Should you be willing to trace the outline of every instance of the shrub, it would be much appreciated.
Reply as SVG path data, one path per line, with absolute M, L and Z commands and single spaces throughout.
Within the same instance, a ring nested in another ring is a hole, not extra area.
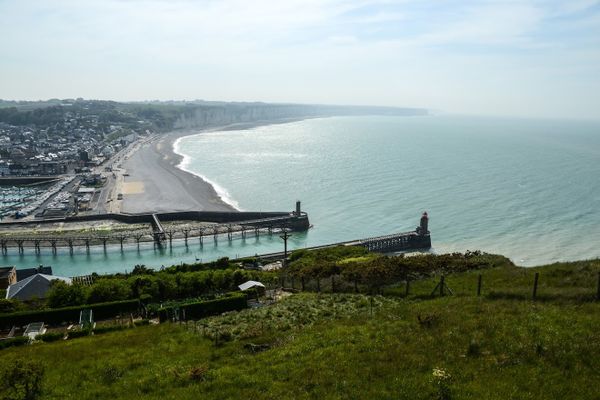
M 134 321 L 134 325 L 137 326 L 144 326 L 149 325 L 150 322 L 149 319 L 141 319 L 143 320 L 138 320 Z
M 102 369 L 100 374 L 102 381 L 105 385 L 109 385 L 114 383 L 122 377 L 124 373 L 123 369 L 117 366 L 113 365 L 107 365 Z
M 9 313 L 18 311 L 23 308 L 23 303 L 17 300 L 11 299 L 0 298 L 0 313 Z
M 138 300 L 127 300 L 114 302 L 93 304 L 84 306 L 76 306 L 54 309 L 35 311 L 20 312 L 5 314 L 0 314 L 0 328 L 8 328 L 14 326 L 22 326 L 32 322 L 42 321 L 47 324 L 56 324 L 64 322 L 78 322 L 80 311 L 84 308 L 88 308 L 93 310 L 95 319 L 109 318 L 122 313 L 137 311 L 139 306 Z
M 44 365 L 35 362 L 29 361 L 16 360 L 14 363 L 5 365 L 0 374 L 0 395 L 2 399 L 21 400 L 34 400 L 40 396 L 42 389 L 42 381 L 44 373 Z
M 20 336 L 21 337 L 16 337 L 8 339 L 5 339 L 0 341 L 0 349 L 2 349 L 15 346 L 21 346 L 26 344 L 30 342 L 28 337 Z
M 69 331 L 68 334 L 68 339 L 72 339 L 81 337 L 88 336 L 91 334 L 91 330 L 85 329 L 83 330 L 77 330 Z
M 126 281 L 115 279 L 100 279 L 91 287 L 88 302 L 91 303 L 96 303 L 120 300 L 125 300 L 131 297 L 132 291 Z
M 94 334 L 101 334 L 116 331 L 127 329 L 127 325 L 106 325 L 98 327 L 97 327 L 93 330 Z
M 64 333 L 60 332 L 51 332 L 40 335 L 39 335 L 35 338 L 44 342 L 51 342 L 60 340 L 64 338 Z
M 52 308 L 56 308 L 80 305 L 85 303 L 87 299 L 87 291 L 85 287 L 77 284 L 71 285 L 59 280 L 54 280 L 47 296 L 48 305 Z
M 240 292 L 241 293 L 231 293 L 224 297 L 218 299 L 196 302 L 187 304 L 175 305 L 159 309 L 159 318 L 162 323 L 168 320 L 170 315 L 174 313 L 176 308 L 179 308 L 180 316 L 182 318 L 185 311 L 185 319 L 196 319 L 219 314 L 229 311 L 240 310 L 247 307 L 246 297 L 245 294 Z

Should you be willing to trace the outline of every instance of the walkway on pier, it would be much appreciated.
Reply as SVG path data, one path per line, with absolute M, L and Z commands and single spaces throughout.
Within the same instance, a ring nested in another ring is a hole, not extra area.
M 45 235 L 14 235 L 0 236 L 0 247 L 3 254 L 7 254 L 10 247 L 17 248 L 20 254 L 23 254 L 26 248 L 33 248 L 38 255 L 43 247 L 50 247 L 53 253 L 57 252 L 58 247 L 68 247 L 71 253 L 76 246 L 84 246 L 88 249 L 95 245 L 102 245 L 105 249 L 108 244 L 118 243 L 122 249 L 125 243 L 134 242 L 139 246 L 141 242 L 148 242 L 153 241 L 160 245 L 168 239 L 170 245 L 174 239 L 185 239 L 186 245 L 189 238 L 198 238 L 202 245 L 204 237 L 213 236 L 216 242 L 218 235 L 227 234 L 228 240 L 232 240 L 235 233 L 245 238 L 248 232 L 252 232 L 256 236 L 265 231 L 270 234 L 275 230 L 287 229 L 292 230 L 304 230 L 308 228 L 308 218 L 305 212 L 298 215 L 291 213 L 280 213 L 264 218 L 252 219 L 194 227 L 184 224 L 179 228 L 165 227 L 161 221 L 166 216 L 169 221 L 176 222 L 171 214 L 151 214 L 150 225 L 151 229 L 139 230 L 109 234 L 95 234 L 83 235 L 75 230 L 71 235 L 66 230 L 59 233 L 49 232 Z M 253 215 L 266 215 L 260 212 Z M 244 216 L 240 212 L 240 217 Z
M 369 238 L 333 243 L 329 244 L 302 248 L 304 250 L 312 251 L 321 249 L 325 249 L 340 246 L 362 246 L 373 252 L 386 253 L 391 253 L 399 251 L 426 250 L 431 249 L 431 239 L 429 233 L 422 235 L 414 231 Z M 263 254 L 258 256 L 261 260 L 279 260 L 284 258 L 284 252 Z

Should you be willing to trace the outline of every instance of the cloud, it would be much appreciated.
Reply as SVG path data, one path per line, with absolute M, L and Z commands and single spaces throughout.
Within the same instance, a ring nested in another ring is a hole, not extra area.
M 592 103 L 599 98 L 592 91 L 600 79 L 589 72 L 599 69 L 600 21 L 597 1 L 521 0 L 411 0 L 397 1 L 375 0 L 252 0 L 125 0 L 60 0 L 48 1 L 0 0 L 0 48 L 4 49 L 0 65 L 0 82 L 3 97 L 62 97 L 100 97 L 122 99 L 167 98 L 201 98 L 214 99 L 411 105 L 458 111 L 516 113 L 514 96 L 548 105 L 547 114 L 556 113 L 561 101 L 587 115 L 597 113 Z M 553 90 L 566 100 L 545 101 L 534 90 L 547 96 Z M 481 101 L 482 92 L 490 101 Z

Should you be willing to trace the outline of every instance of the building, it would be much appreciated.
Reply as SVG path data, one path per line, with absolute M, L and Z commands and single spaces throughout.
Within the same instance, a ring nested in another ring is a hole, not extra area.
M 15 266 L 11 266 L 7 267 L 0 267 L 0 289 L 7 289 L 11 285 L 17 283 L 17 275 Z
M 9 286 L 7 289 L 6 296 L 7 299 L 16 299 L 24 301 L 36 298 L 45 298 L 52 285 L 52 281 L 59 280 L 64 282 L 70 285 L 73 281 L 69 278 L 42 274 L 36 274 L 14 284 Z
M 40 265 L 40 266 L 35 268 L 17 269 L 16 272 L 16 283 L 36 274 L 52 275 L 53 274 L 51 266 L 45 266 Z

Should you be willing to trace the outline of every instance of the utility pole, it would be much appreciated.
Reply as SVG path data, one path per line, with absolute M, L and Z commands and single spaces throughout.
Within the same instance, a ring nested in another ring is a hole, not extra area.
M 287 242 L 288 238 L 292 236 L 288 231 L 288 229 L 287 228 L 283 228 L 283 232 L 280 236 L 281 240 L 282 238 L 284 242 L 284 257 L 283 264 L 284 268 L 286 266 L 287 256 Z

